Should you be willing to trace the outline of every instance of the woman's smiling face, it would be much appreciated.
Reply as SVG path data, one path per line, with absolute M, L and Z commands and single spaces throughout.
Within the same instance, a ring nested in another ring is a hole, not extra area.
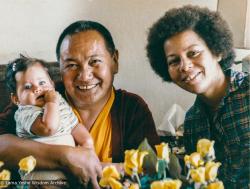
M 164 49 L 166 58 L 166 62 L 168 65 L 168 71 L 171 78 L 173 82 L 182 88 L 192 93 L 199 94 L 204 94 L 214 87 L 212 85 L 216 84 L 219 74 L 217 73 L 221 73 L 221 68 L 218 62 L 221 58 L 214 55 L 207 46 L 204 40 L 197 35 L 194 31 L 190 30 L 186 30 L 173 36 L 164 42 Z

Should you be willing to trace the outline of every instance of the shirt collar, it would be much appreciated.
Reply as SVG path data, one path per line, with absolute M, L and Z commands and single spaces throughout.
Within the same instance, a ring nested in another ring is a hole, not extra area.
M 219 108 L 223 106 L 224 105 L 224 101 L 229 95 L 231 93 L 238 90 L 240 87 L 249 86 L 249 83 L 247 82 L 242 82 L 244 81 L 244 77 L 246 77 L 246 73 L 242 72 L 239 72 L 234 70 L 230 68 L 231 69 L 226 70 L 225 73 L 226 77 L 230 77 L 230 82 L 228 87 L 227 90 L 226 94 L 221 101 L 219 105 Z M 206 104 L 197 96 L 195 101 L 194 103 L 195 111 L 196 113 L 205 112 L 206 110 Z

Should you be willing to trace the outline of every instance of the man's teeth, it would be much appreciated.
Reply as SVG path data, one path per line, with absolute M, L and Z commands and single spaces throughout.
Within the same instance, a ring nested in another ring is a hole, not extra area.
M 97 85 L 95 84 L 91 85 L 77 86 L 80 88 L 78 89 L 84 90 L 88 90 L 93 88 Z

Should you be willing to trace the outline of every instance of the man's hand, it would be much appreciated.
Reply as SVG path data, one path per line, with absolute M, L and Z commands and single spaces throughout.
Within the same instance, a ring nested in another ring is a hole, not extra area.
M 65 151 L 65 155 L 63 158 L 62 162 L 62 166 L 67 167 L 67 170 L 77 177 L 79 180 L 79 182 L 86 186 L 92 185 L 92 187 L 90 188 L 96 189 L 100 189 L 98 182 L 98 178 L 100 178 L 102 173 L 102 167 L 99 160 L 94 151 L 94 150 L 89 149 L 78 146 L 79 147 L 69 148 L 69 149 Z

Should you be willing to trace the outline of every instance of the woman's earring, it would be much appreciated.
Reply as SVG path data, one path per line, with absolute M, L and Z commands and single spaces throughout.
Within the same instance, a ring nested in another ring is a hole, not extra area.
M 217 57 L 217 61 L 220 62 L 222 59 L 222 55 L 220 55 Z

